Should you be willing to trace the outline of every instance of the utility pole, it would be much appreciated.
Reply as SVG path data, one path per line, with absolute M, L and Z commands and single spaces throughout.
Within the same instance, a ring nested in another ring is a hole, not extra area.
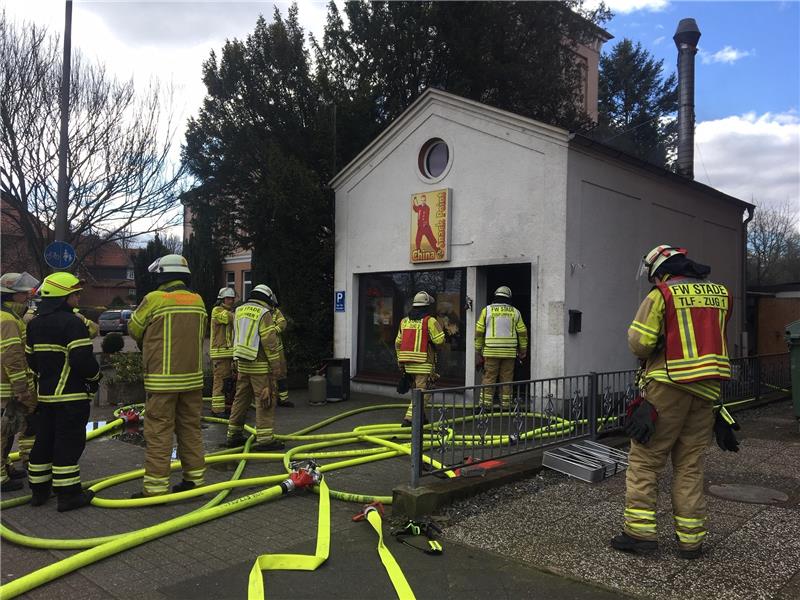
M 70 89 L 71 51 L 72 0 L 66 0 L 63 61 L 60 95 L 61 127 L 60 125 L 59 162 L 55 231 L 55 240 L 60 241 L 66 241 L 67 231 L 68 196 L 67 173 L 69 103 Z

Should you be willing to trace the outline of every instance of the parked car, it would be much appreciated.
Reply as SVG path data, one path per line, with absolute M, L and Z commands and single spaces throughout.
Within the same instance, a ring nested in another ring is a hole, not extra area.
M 118 332 L 124 335 L 128 334 L 128 323 L 131 317 L 133 311 L 128 309 L 121 309 L 119 310 L 111 310 L 103 312 L 100 316 L 98 322 L 100 335 L 103 336 L 110 332 Z

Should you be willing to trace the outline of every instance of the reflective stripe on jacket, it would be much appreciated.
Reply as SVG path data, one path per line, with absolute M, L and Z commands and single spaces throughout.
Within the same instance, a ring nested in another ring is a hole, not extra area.
M 86 383 L 99 380 L 100 374 L 99 366 L 94 356 L 92 343 L 88 336 L 87 328 L 81 320 L 72 314 L 71 310 L 66 305 L 46 314 L 40 314 L 28 324 L 26 352 L 29 367 L 38 377 L 38 401 L 46 403 L 86 400 L 90 400 L 93 395 L 86 390 Z
M 286 376 L 286 361 L 279 328 L 274 321 L 273 316 L 266 304 L 256 300 L 251 300 L 236 309 L 234 331 L 234 356 L 237 361 L 238 369 L 241 373 L 258 374 L 271 373 L 278 379 Z
M 13 303 L 4 303 L 0 312 L 0 398 L 7 399 L 24 393 L 29 386 L 28 368 L 25 355 L 26 333 L 26 326 L 24 322 L 13 309 Z
M 667 368 L 666 360 L 664 327 L 665 323 L 666 305 L 664 297 L 658 288 L 653 288 L 642 302 L 628 330 L 628 345 L 633 354 L 645 361 L 645 379 L 650 379 L 681 388 L 697 396 L 714 401 L 720 397 L 721 382 L 722 378 L 680 383 L 671 378 Z M 730 314 L 730 307 L 727 314 L 728 318 Z
M 413 319 L 406 317 L 402 319 L 395 341 L 395 346 L 398 362 L 404 366 L 407 373 L 433 373 L 435 360 L 435 345 L 439 345 L 444 342 L 445 336 L 441 326 L 435 317 L 426 316 L 421 319 Z M 428 326 L 423 328 L 424 323 Z
M 523 321 L 519 310 L 509 304 L 499 303 L 489 305 L 482 310 L 476 323 L 475 338 L 475 349 L 485 357 L 515 358 L 518 351 L 527 351 L 528 341 L 527 329 Z
M 234 312 L 220 305 L 212 307 L 211 318 L 211 328 L 210 357 L 213 359 L 232 358 L 234 354 L 233 346 L 234 318 Z
M 176 392 L 200 389 L 203 385 L 203 340 L 207 319 L 205 307 L 200 296 L 189 290 L 178 280 L 160 286 L 157 290 L 146 295 L 131 317 L 128 326 L 129 333 L 143 351 L 144 378 L 145 390 L 152 392 Z

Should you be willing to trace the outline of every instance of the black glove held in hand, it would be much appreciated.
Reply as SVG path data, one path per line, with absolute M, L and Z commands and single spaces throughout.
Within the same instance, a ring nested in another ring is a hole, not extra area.
M 655 424 L 658 414 L 654 406 L 638 395 L 627 407 L 627 423 L 625 429 L 626 434 L 633 439 L 642 444 L 646 444 L 648 442 L 655 430 Z
M 739 423 L 728 423 L 719 412 L 715 417 L 714 429 L 717 445 L 724 451 L 738 452 L 739 448 L 739 443 L 733 432 L 740 429 Z

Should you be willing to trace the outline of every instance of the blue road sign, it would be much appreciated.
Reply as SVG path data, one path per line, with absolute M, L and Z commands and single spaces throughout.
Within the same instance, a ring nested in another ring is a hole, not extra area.
M 55 241 L 47 246 L 44 252 L 44 257 L 46 262 L 51 268 L 58 269 L 65 269 L 70 267 L 74 262 L 76 257 L 74 248 L 69 243 L 61 241 Z
M 345 290 L 336 290 L 335 293 L 335 312 L 345 312 Z

